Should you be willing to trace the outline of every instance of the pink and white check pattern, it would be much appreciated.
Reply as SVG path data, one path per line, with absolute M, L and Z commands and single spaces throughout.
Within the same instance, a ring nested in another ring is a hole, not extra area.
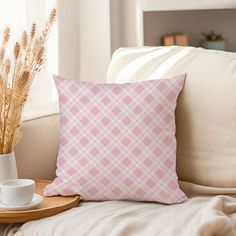
M 178 203 L 187 199 L 184 193 L 179 189 L 176 171 L 175 107 L 178 96 L 184 84 L 185 76 L 183 75 L 169 79 L 123 84 L 93 84 L 76 81 L 66 80 L 56 76 L 55 80 L 59 91 L 61 112 L 60 117 L 60 148 L 57 163 L 57 178 L 45 188 L 45 196 L 80 194 L 84 200 L 106 200 L 123 199 L 161 202 L 166 203 Z

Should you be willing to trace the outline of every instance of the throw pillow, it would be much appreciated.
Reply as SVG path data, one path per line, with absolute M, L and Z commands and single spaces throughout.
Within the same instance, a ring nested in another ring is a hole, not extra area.
M 95 84 L 64 79 L 58 76 L 54 77 L 58 89 L 60 101 L 60 146 L 57 163 L 56 179 L 44 189 L 45 196 L 61 195 L 65 196 L 79 194 L 85 200 L 127 200 L 154 201 L 164 203 L 179 203 L 188 199 L 179 187 L 176 168 L 175 110 L 178 96 L 184 84 L 185 74 L 174 78 L 123 84 Z

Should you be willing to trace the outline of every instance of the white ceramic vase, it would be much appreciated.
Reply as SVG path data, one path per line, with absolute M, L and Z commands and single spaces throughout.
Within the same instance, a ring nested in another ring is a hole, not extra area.
M 15 153 L 13 152 L 12 152 L 8 154 L 0 154 L 0 184 L 3 181 L 10 179 L 14 179 L 18 178 L 17 166 L 16 165 Z

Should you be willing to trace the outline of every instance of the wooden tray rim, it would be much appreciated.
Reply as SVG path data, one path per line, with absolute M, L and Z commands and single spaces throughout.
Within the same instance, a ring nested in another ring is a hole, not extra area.
M 72 208 L 78 206 L 80 200 L 80 196 L 71 196 L 65 197 L 59 196 L 51 197 L 52 198 L 58 198 L 58 197 L 66 199 L 66 198 L 70 198 L 70 201 L 67 203 L 58 204 L 58 205 L 53 207 L 53 206 L 46 208 L 41 208 L 29 210 L 21 211 L 11 211 L 1 210 L 0 208 L 0 223 L 21 223 L 29 221 L 43 218 L 51 216 Z M 35 180 L 36 184 L 41 182 L 47 184 L 45 183 L 50 183 L 53 181 L 47 180 Z

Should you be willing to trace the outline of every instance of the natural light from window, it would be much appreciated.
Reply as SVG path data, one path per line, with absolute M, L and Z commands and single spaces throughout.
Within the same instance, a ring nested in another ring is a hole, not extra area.
M 45 63 L 40 73 L 35 78 L 31 90 L 29 100 L 25 108 L 24 116 L 26 119 L 44 115 L 45 112 L 54 113 L 57 106 L 57 95 L 54 83 L 52 78 L 52 74 L 58 74 L 58 35 L 57 22 L 53 28 L 51 32 L 47 41 L 47 48 L 45 60 Z M 1 40 L 4 29 L 8 26 L 11 28 L 11 46 L 17 41 L 21 39 L 21 34 L 23 30 L 30 30 L 32 23 L 36 23 L 38 28 L 39 33 L 42 29 L 52 8 L 56 6 L 56 0 L 41 0 L 37 1 L 27 0 L 0 0 L 0 26 Z M 9 52 L 11 52 L 11 47 L 9 47 Z

